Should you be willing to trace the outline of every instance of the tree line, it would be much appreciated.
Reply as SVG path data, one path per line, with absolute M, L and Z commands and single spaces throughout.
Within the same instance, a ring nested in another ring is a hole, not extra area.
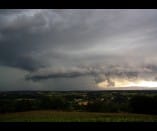
M 33 110 L 53 110 L 72 111 L 80 111 L 99 112 L 126 112 L 133 113 L 152 114 L 157 114 L 157 95 L 152 96 L 150 95 L 141 95 L 137 94 L 139 95 L 133 95 L 132 97 L 128 98 L 128 96 L 117 95 L 113 95 L 113 99 L 93 99 L 91 101 L 89 97 L 88 100 L 88 104 L 86 105 L 79 105 L 77 102 L 73 101 L 73 97 L 68 97 L 60 95 L 56 96 L 42 96 L 37 99 L 1 99 L 0 102 L 0 113 L 17 112 Z

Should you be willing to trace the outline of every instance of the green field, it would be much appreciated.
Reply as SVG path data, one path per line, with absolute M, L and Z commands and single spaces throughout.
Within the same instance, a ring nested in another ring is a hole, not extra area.
M 14 113 L 0 114 L 0 122 L 157 122 L 157 115 L 146 115 L 140 114 L 114 113 L 100 113 L 82 112 L 71 112 L 55 111 L 47 110 L 45 111 L 34 111 L 22 112 Z

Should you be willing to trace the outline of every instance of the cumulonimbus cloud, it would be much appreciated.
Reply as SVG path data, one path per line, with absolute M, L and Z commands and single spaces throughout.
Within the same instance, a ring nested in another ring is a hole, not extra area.
M 0 66 L 6 66 L 16 68 L 27 72 L 26 82 L 31 82 L 27 80 L 42 81 L 49 79 L 70 78 L 74 78 L 88 76 L 92 76 L 95 83 L 99 83 L 105 79 L 110 85 L 114 85 L 111 78 L 135 79 L 139 78 L 144 79 L 155 79 L 157 71 L 157 62 L 156 53 L 157 46 L 156 42 L 157 34 L 157 10 L 95 10 L 91 9 L 87 10 L 44 10 L 0 10 Z M 82 66 L 78 67 L 78 65 L 90 65 L 88 66 Z M 128 66 L 127 64 L 131 64 L 133 66 Z

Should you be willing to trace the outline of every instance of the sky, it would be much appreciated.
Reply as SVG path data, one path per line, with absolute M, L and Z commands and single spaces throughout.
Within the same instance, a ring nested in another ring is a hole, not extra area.
M 94 90 L 131 89 L 135 90 L 142 89 L 157 89 L 157 9 L 33 9 L 0 9 L 0 91 L 17 90 Z

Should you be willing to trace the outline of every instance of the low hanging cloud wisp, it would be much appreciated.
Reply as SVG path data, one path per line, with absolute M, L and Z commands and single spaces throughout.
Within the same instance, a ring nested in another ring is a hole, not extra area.
M 41 81 L 51 79 L 57 79 L 64 78 L 68 79 L 73 78 L 87 76 L 92 76 L 94 79 L 94 81 L 98 87 L 107 88 L 113 87 L 117 88 L 122 87 L 137 87 L 144 86 L 144 84 L 148 87 L 156 87 L 155 80 L 155 74 L 153 77 L 154 69 L 156 68 L 152 68 L 153 66 L 148 65 L 140 68 L 144 68 L 146 70 L 143 70 L 138 67 L 137 66 L 135 71 L 133 68 L 129 67 L 127 68 L 130 68 L 130 71 L 126 71 L 126 68 L 122 67 L 114 67 L 110 68 L 110 66 L 105 68 L 103 67 L 98 67 L 97 65 L 97 68 L 93 67 L 77 67 L 67 70 L 69 69 L 60 70 L 44 69 L 38 71 L 31 74 L 29 74 L 26 76 L 26 80 Z M 142 74 L 147 73 L 147 76 L 146 76 Z M 153 76 L 150 80 L 150 75 Z M 147 81 L 149 82 L 150 86 L 148 85 Z

